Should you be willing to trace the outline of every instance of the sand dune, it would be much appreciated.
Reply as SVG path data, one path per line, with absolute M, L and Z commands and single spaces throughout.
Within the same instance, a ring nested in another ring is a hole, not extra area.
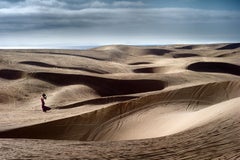
M 118 45 L 114 46 L 105 46 L 83 51 L 77 50 L 0 50 L 0 80 L 1 85 L 0 92 L 0 145 L 1 159 L 46 159 L 50 158 L 57 159 L 63 158 L 98 159 L 215 159 L 223 158 L 237 160 L 240 156 L 240 105 L 240 70 L 239 43 L 233 44 L 187 45 L 156 46 L 144 47 Z M 44 91 L 48 96 L 46 104 L 53 108 L 49 113 L 42 113 L 40 105 L 40 96 Z
M 212 106 L 212 105 L 227 101 L 236 97 L 240 94 L 239 88 L 240 84 L 239 82 L 222 82 L 218 83 L 213 83 L 184 88 L 172 91 L 168 91 L 134 100 L 130 102 L 124 102 L 116 104 L 106 108 L 67 118 L 39 124 L 13 129 L 0 133 L 0 137 L 19 138 L 63 139 L 86 140 L 102 140 L 101 138 L 95 138 L 94 134 L 107 136 L 109 134 L 124 136 L 119 139 L 109 137 L 107 138 L 103 138 L 103 140 L 114 140 L 137 139 L 160 137 L 165 132 L 169 132 L 165 129 L 161 129 L 161 123 L 164 123 L 163 126 L 170 128 L 170 124 L 166 121 L 173 119 L 178 121 L 182 120 L 192 113 L 192 115 L 196 115 L 195 112 L 201 110 Z M 134 132 L 134 134 L 122 134 L 121 127 L 127 127 L 130 132 Z M 127 122 L 125 125 L 122 121 L 125 117 L 129 118 L 134 122 Z M 152 126 L 153 134 L 149 130 L 144 134 L 146 127 Z M 71 106 L 59 107 L 62 108 L 80 107 L 80 104 L 75 104 L 75 106 Z M 161 119 L 163 115 L 165 118 L 158 123 L 157 123 L 156 119 Z M 137 131 L 138 126 L 143 127 L 143 131 Z M 180 131 L 185 128 L 177 125 Z M 109 133 L 101 134 L 107 129 Z M 153 125 L 144 124 L 149 121 Z M 216 115 L 217 110 L 210 114 Z M 192 92 L 192 98 L 187 93 Z M 175 118 L 180 115 L 183 118 Z M 205 114 L 202 114 L 202 118 L 204 119 Z M 105 127 L 106 123 L 111 126 Z M 131 125 L 131 128 L 126 126 Z M 172 133 L 177 133 L 177 130 Z M 192 125 L 185 125 L 188 127 Z

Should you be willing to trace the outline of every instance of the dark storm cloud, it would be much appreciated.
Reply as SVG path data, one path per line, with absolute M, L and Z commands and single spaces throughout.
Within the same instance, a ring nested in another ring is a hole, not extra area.
M 227 22 L 236 21 L 240 18 L 240 14 L 238 12 L 224 11 L 209 11 L 194 9 L 165 8 L 151 9 L 153 8 L 87 8 L 76 10 L 67 9 L 63 8 L 56 8 L 32 6 L 27 6 L 23 7 L 8 8 L 0 9 L 0 30 L 12 30 L 37 29 L 43 29 L 63 27 L 73 27 L 80 28 L 84 27 L 109 26 L 136 26 L 143 27 L 148 26 L 150 22 L 152 26 L 156 25 L 161 27 L 161 24 L 173 23 L 177 21 L 180 23 L 206 23 Z
M 145 4 L 141 1 L 134 1 L 114 0 L 89 0 L 3 0 L 1 1 L 0 2 L 0 8 L 4 8 L 13 7 L 11 8 L 18 7 L 39 7 L 43 8 L 48 7 L 55 8 L 74 9 L 93 8 L 112 7 L 140 7 L 144 5 Z
M 44 29 L 58 27 L 91 27 L 91 25 L 114 24 L 118 21 L 122 23 L 121 19 L 131 17 L 133 16 L 126 14 L 132 10 L 120 10 L 116 8 L 135 7 L 141 6 L 144 4 L 140 1 L 131 2 L 127 1 L 117 1 L 109 3 L 101 1 L 73 0 L 43 0 L 39 1 L 33 0 L 18 1 L 1 1 L 0 4 L 1 8 L 0 9 L 0 30 L 12 30 L 37 29 Z
M 4 35 L 5 37 L 0 38 L 1 42 L 9 38 L 9 43 L 15 32 L 19 34 L 28 36 L 29 31 L 33 32 L 39 35 L 43 35 L 43 31 L 49 37 L 49 41 L 52 38 L 48 33 L 55 30 L 61 30 L 61 33 L 71 35 L 75 35 L 76 32 L 81 36 L 85 34 L 90 37 L 105 34 L 103 35 L 111 36 L 112 39 L 117 39 L 120 37 L 132 37 L 132 41 L 139 40 L 139 36 L 155 37 L 155 39 L 162 37 L 166 37 L 170 38 L 175 37 L 200 37 L 205 35 L 208 37 L 222 37 L 233 36 L 237 39 L 240 39 L 239 35 L 234 35 L 237 33 L 240 26 L 240 11 L 222 10 L 211 10 L 188 8 L 176 8 L 178 7 L 165 8 L 158 4 L 159 1 L 155 1 L 156 7 L 149 6 L 150 1 L 144 0 L 135 1 L 111 0 L 11 0 L 13 1 L 3 0 L 0 3 L 0 35 Z M 28 40 L 31 40 L 30 35 Z M 180 0 L 175 1 L 180 2 Z

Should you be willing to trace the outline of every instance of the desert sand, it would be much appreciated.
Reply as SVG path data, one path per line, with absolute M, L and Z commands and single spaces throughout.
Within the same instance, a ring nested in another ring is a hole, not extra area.
M 231 44 L 182 45 L 150 46 L 142 47 L 136 46 L 118 45 L 106 46 L 85 50 L 30 49 L 0 50 L 0 159 L 68 159 L 72 158 L 87 159 L 210 159 L 240 159 L 240 43 Z M 40 99 L 41 93 L 46 93 L 48 97 L 45 104 L 53 109 L 46 113 L 42 112 Z

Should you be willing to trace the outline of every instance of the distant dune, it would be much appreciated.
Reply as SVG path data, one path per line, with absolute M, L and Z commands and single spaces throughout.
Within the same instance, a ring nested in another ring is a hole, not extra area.
M 233 44 L 178 45 L 142 47 L 121 45 L 104 46 L 87 50 L 37 49 L 28 49 L 0 50 L 0 153 L 0 159 L 69 159 L 73 158 L 86 159 L 216 159 L 240 159 L 240 47 L 238 42 Z M 41 112 L 40 95 L 45 92 L 48 97 L 45 103 L 53 109 L 46 113 Z

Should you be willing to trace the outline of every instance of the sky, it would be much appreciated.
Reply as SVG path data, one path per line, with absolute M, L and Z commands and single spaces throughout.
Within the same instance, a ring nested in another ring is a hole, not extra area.
M 141 45 L 155 45 L 197 43 L 211 43 L 240 42 L 240 35 L 239 31 L 240 25 L 240 0 L 0 0 L 0 48 L 21 47 L 42 47 L 89 46 L 107 45 L 116 44 Z

